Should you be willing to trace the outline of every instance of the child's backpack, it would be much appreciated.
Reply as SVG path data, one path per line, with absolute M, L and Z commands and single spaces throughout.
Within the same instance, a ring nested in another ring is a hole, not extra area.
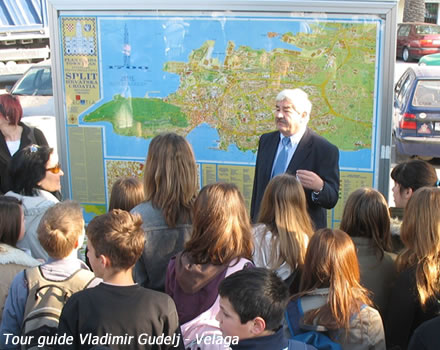
M 25 278 L 27 282 L 29 292 L 25 308 L 23 324 L 22 325 L 22 335 L 31 340 L 29 344 L 24 345 L 22 349 L 41 349 L 38 343 L 39 337 L 41 342 L 44 337 L 47 342 L 56 334 L 61 313 L 63 307 L 71 295 L 86 288 L 95 278 L 93 272 L 81 268 L 66 279 L 58 281 L 53 280 L 49 280 L 43 277 L 40 266 L 24 270 Z M 44 349 L 50 349 L 50 346 L 45 346 Z
M 320 326 L 311 326 L 302 324 L 301 321 L 303 318 L 304 314 L 300 305 L 300 298 L 297 299 L 290 302 L 285 312 L 285 318 L 287 322 L 292 339 L 309 344 L 320 350 L 342 350 L 341 345 L 331 340 L 327 333 L 326 327 Z

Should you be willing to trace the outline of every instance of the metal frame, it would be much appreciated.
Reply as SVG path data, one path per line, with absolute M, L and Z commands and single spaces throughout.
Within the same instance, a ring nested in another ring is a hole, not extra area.
M 377 157 L 375 161 L 376 167 L 374 182 L 387 199 L 389 190 L 389 177 L 391 146 L 391 133 L 393 90 L 397 17 L 397 0 L 367 1 L 356 1 L 350 0 L 340 1 L 322 0 L 318 1 L 260 0 L 241 0 L 237 1 L 227 0 L 202 1 L 156 0 L 152 1 L 138 0 L 128 0 L 124 2 L 117 0 L 96 0 L 92 2 L 88 0 L 49 0 L 48 9 L 49 13 L 50 37 L 52 51 L 53 81 L 54 87 L 55 111 L 57 118 L 57 138 L 60 157 L 63 167 L 67 170 L 67 145 L 63 139 L 66 132 L 66 126 L 63 118 L 64 112 L 64 99 L 62 85 L 61 56 L 59 43 L 60 39 L 58 27 L 58 20 L 60 13 L 83 14 L 88 12 L 98 15 L 117 11 L 127 15 L 147 13 L 155 13 L 159 15 L 169 12 L 180 12 L 186 14 L 193 11 L 209 14 L 217 11 L 226 15 L 235 15 L 239 13 L 256 13 L 269 14 L 274 13 L 318 15 L 329 13 L 335 13 L 351 15 L 375 15 L 384 20 L 384 39 L 380 48 L 383 53 L 383 66 L 379 77 L 378 108 L 381 118 L 377 126 L 379 130 L 376 141 Z M 71 198 L 67 176 L 62 179 L 64 198 Z

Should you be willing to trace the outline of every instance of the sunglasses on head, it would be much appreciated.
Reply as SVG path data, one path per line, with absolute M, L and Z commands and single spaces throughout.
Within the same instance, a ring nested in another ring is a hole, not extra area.
M 61 166 L 59 162 L 57 165 L 51 168 L 47 168 L 46 171 L 49 171 L 54 174 L 58 174 L 61 170 Z
M 38 151 L 40 148 L 41 147 L 35 144 L 33 144 L 29 146 L 29 151 L 32 153 L 38 152 Z

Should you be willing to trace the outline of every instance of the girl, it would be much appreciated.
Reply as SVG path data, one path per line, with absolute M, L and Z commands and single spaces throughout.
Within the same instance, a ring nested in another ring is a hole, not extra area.
M 390 289 L 390 285 L 395 279 L 397 275 L 395 264 L 395 255 L 389 252 L 391 248 L 390 218 L 389 209 L 386 201 L 382 194 L 376 190 L 371 188 L 361 188 L 351 193 L 345 205 L 340 225 L 340 229 L 347 233 L 352 239 L 355 245 L 359 262 L 361 277 L 361 284 L 372 293 L 372 299 L 383 317 L 385 317 Z
M 17 242 L 21 240 L 25 236 L 24 216 L 20 201 L 14 197 L 4 196 L 0 196 L 0 269 L 1 273 L 0 290 L 0 324 L 2 316 L 3 309 L 7 294 L 11 283 L 16 274 L 27 267 L 33 267 L 39 265 L 39 262 L 21 250 L 16 247 Z
M 215 317 L 219 309 L 218 300 L 218 287 L 220 283 L 226 276 L 250 263 L 253 246 L 250 220 L 244 203 L 244 199 L 234 184 L 218 183 L 205 186 L 200 192 L 194 204 L 194 213 L 192 233 L 182 252 L 172 258 L 168 266 L 166 281 L 166 292 L 175 300 L 184 339 L 194 339 L 198 329 L 206 325 L 211 325 L 210 331 L 220 334 L 219 325 Z
M 406 349 L 410 338 L 414 330 L 423 322 L 437 316 L 440 312 L 440 197 L 440 189 L 433 187 L 422 187 L 413 193 L 406 206 L 401 231 L 401 238 L 406 248 L 397 257 L 397 269 L 399 273 L 396 282 L 391 291 L 386 322 L 387 336 L 387 342 L 389 346 L 398 346 L 402 349 Z
M 276 271 L 279 276 L 284 280 L 288 279 L 294 273 L 302 268 L 308 242 L 313 233 L 312 224 L 307 209 L 307 204 L 303 187 L 295 177 L 289 174 L 284 174 L 275 177 L 270 181 L 266 189 L 262 201 L 258 221 L 259 224 L 254 228 L 255 244 L 255 249 L 253 255 L 254 264 L 258 267 L 266 267 Z
M 193 202 L 198 190 L 198 175 L 194 156 L 191 146 L 183 137 L 173 133 L 159 134 L 151 141 L 144 169 L 144 183 L 145 201 L 133 208 L 132 213 L 137 213 L 141 215 L 147 243 L 142 255 L 135 267 L 135 281 L 145 287 L 164 292 L 166 270 L 170 258 L 183 249 L 184 243 L 189 237 L 191 228 L 191 213 Z
M 287 316 L 292 336 L 302 333 L 305 328 L 314 328 L 318 331 L 325 331 L 332 340 L 340 344 L 343 350 L 380 349 L 385 350 L 385 340 L 382 321 L 378 311 L 370 307 L 371 302 L 367 295 L 367 291 L 360 285 L 360 276 L 355 247 L 350 237 L 342 230 L 321 229 L 312 236 L 308 246 L 300 286 L 300 292 L 288 303 Z
M 121 209 L 130 212 L 131 210 L 145 199 L 144 190 L 142 182 L 138 178 L 132 177 L 121 177 L 113 184 L 109 204 L 109 211 L 116 209 Z

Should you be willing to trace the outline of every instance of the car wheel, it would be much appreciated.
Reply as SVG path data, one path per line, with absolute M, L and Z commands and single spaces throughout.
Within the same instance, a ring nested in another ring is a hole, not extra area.
M 402 55 L 403 60 L 406 62 L 410 62 L 412 59 L 410 55 L 409 51 L 407 47 L 406 46 L 403 50 Z

